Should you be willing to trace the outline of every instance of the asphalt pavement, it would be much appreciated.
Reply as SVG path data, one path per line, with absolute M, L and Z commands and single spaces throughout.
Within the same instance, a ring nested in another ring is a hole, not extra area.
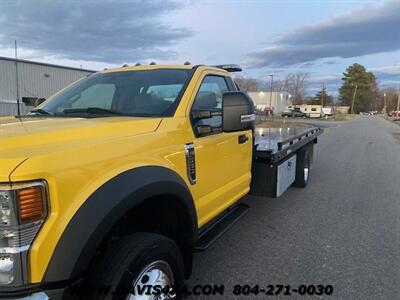
M 378 116 L 357 116 L 352 121 L 338 122 L 322 122 L 327 128 L 315 148 L 313 168 L 311 172 L 311 181 L 306 189 L 290 188 L 284 195 L 277 199 L 247 196 L 243 201 L 251 206 L 250 211 L 227 233 L 205 252 L 195 254 L 193 273 L 188 285 L 225 284 L 225 297 L 197 296 L 189 299 L 234 299 L 232 291 L 235 284 L 265 287 L 277 284 L 290 285 L 292 289 L 302 285 L 333 285 L 333 295 L 313 298 L 320 299 L 400 299 L 400 142 L 394 139 L 393 133 L 400 131 L 398 126 Z M 259 294 L 237 297 L 237 299 L 262 299 L 267 296 Z M 277 297 L 284 299 L 308 299 L 293 292 L 292 296 Z

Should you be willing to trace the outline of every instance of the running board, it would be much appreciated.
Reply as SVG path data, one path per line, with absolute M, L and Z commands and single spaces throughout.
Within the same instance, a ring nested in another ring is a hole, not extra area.
M 200 252 L 205 250 L 208 248 L 219 238 L 226 232 L 242 217 L 248 212 L 249 206 L 243 204 L 239 204 L 234 207 L 230 209 L 225 212 L 203 230 L 199 232 L 199 237 L 194 247 L 194 252 Z

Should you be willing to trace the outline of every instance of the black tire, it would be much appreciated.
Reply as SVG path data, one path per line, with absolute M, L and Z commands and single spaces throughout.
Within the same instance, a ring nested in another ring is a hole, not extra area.
M 164 262 L 169 266 L 173 276 L 172 283 L 175 286 L 181 286 L 184 281 L 184 269 L 182 256 L 180 250 L 174 241 L 159 234 L 147 233 L 137 233 L 121 239 L 112 246 L 95 268 L 88 282 L 88 287 L 95 291 L 92 287 L 106 287 L 110 286 L 112 291 L 117 291 L 117 294 L 100 295 L 100 293 L 92 294 L 88 297 L 84 297 L 84 299 L 105 299 L 109 300 L 122 299 L 126 299 L 128 294 L 124 294 L 140 276 L 143 280 L 143 271 L 149 266 L 155 263 Z
M 296 166 L 296 173 L 295 180 L 293 184 L 293 186 L 301 188 L 305 188 L 307 185 L 310 179 L 310 172 L 313 156 L 313 145 L 311 144 L 310 146 L 306 146 L 302 148 L 297 151 Z

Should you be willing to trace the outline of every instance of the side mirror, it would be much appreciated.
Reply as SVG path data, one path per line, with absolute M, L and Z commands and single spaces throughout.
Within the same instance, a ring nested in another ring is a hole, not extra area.
M 41 104 L 47 100 L 44 98 L 38 98 L 35 102 L 34 107 L 36 107 L 40 105 Z
M 255 118 L 254 109 L 254 105 L 252 100 L 246 93 L 240 92 L 226 92 L 223 94 L 222 107 L 222 128 L 224 132 L 230 132 L 243 131 L 247 130 L 254 129 Z

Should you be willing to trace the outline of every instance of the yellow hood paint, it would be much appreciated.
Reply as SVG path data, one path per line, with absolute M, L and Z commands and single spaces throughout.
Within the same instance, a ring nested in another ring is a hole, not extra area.
M 103 142 L 108 139 L 114 139 L 120 137 L 127 137 L 150 132 L 155 131 L 161 120 L 160 118 L 109 117 L 85 119 L 86 118 L 61 118 L 57 117 L 51 118 L 32 117 L 19 120 L 0 120 L 0 141 L 2 152 L 1 158 L 18 157 L 29 157 L 39 155 L 48 154 L 60 149 L 64 150 L 69 147 L 75 147 L 79 145 L 84 141 L 86 145 L 95 143 L 100 140 Z

